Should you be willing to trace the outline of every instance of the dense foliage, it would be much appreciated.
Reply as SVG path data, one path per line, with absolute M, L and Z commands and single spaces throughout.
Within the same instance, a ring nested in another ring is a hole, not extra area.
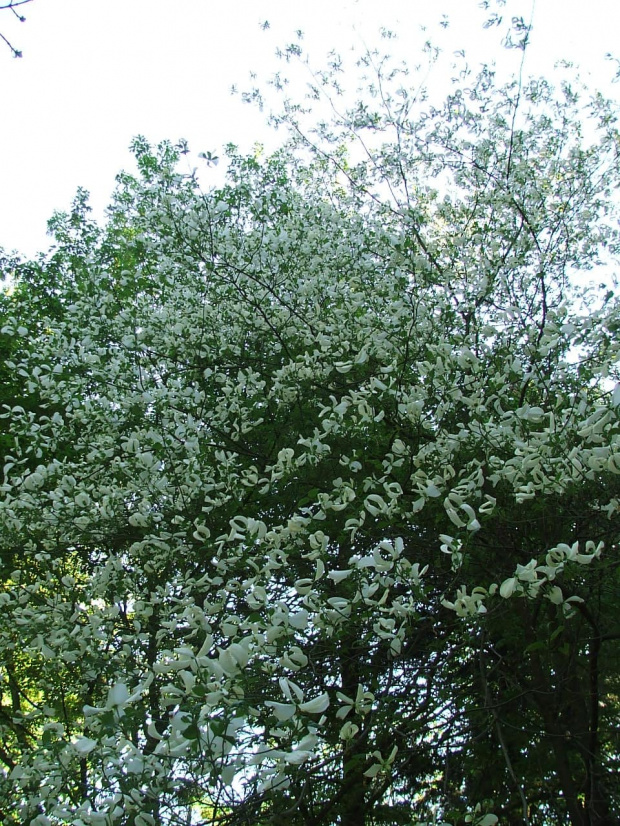
M 71 213 L 54 218 L 55 251 L 35 262 L 4 261 L 16 278 L 2 299 L 2 444 L 0 670 L 0 817 L 5 824 L 369 824 L 447 820 L 483 824 L 611 824 L 620 804 L 618 727 L 620 465 L 618 360 L 620 311 L 611 277 L 619 246 L 613 193 L 619 182 L 619 138 L 609 104 L 540 82 L 496 88 L 488 70 L 455 91 L 439 109 L 413 101 L 402 77 L 377 64 L 369 98 L 311 134 L 303 131 L 304 110 L 287 103 L 280 117 L 295 137 L 272 157 L 242 156 L 229 146 L 227 184 L 205 195 L 192 175 L 178 173 L 179 147 L 135 141 L 138 175 L 121 174 L 105 227 L 94 225 L 81 192 Z M 317 96 L 336 85 L 337 64 L 318 80 Z

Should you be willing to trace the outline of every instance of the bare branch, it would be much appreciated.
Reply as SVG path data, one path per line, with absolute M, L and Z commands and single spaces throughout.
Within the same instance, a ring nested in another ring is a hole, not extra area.
M 14 48 L 13 46 L 4 35 L 0 32 L 0 37 L 8 46 L 12 52 L 14 57 L 19 58 L 23 56 L 21 51 Z
M 32 0 L 4 0 L 4 2 L 0 2 L 0 11 L 5 11 L 10 10 L 21 23 L 26 22 L 26 17 L 16 11 L 17 8 L 28 3 L 32 2 Z M 15 58 L 21 58 L 23 55 L 22 51 L 14 47 L 4 34 L 0 31 L 0 37 L 7 45 Z

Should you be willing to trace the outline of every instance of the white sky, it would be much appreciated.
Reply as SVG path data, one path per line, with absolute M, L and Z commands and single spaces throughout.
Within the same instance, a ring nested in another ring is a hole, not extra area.
M 280 136 L 265 129 L 265 116 L 229 94 L 231 85 L 248 88 L 250 71 L 266 77 L 276 68 L 275 48 L 292 40 L 295 29 L 303 29 L 307 48 L 318 59 L 332 48 L 345 52 L 352 44 L 378 45 L 377 29 L 382 25 L 398 31 L 402 51 L 416 63 L 421 42 L 420 24 L 428 25 L 427 34 L 448 54 L 463 47 L 472 66 L 497 58 L 508 71 L 517 71 L 521 54 L 500 49 L 497 31 L 482 32 L 478 0 L 219 0 L 36 0 L 20 8 L 28 21 L 20 25 L 8 10 L 0 12 L 0 31 L 25 55 L 15 60 L 0 42 L 0 245 L 29 256 L 47 247 L 46 222 L 55 209 L 67 209 L 79 185 L 89 190 L 96 217 L 102 215 L 120 169 L 132 167 L 128 144 L 137 133 L 152 140 L 187 138 L 192 151 L 217 151 L 229 140 L 248 150 L 256 140 L 275 148 Z M 534 0 L 533 15 L 534 29 L 525 64 L 525 74 L 551 74 L 554 61 L 564 58 L 581 65 L 592 86 L 618 98 L 619 87 L 608 85 L 614 66 L 603 59 L 606 51 L 620 55 L 620 1 L 610 0 Z M 533 0 L 508 0 L 503 16 L 522 15 L 529 21 Z M 452 23 L 446 33 L 437 26 L 444 13 Z M 272 28 L 263 33 L 259 23 L 268 19 Z

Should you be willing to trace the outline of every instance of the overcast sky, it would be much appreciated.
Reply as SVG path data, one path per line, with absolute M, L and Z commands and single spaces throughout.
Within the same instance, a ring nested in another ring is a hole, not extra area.
M 472 66 L 497 58 L 505 72 L 518 71 L 520 54 L 500 49 L 497 33 L 482 31 L 483 14 L 474 0 L 227 0 L 35 0 L 19 8 L 28 20 L 21 25 L 9 11 L 0 11 L 0 30 L 24 56 L 14 60 L 0 42 L 0 245 L 30 256 L 47 247 L 46 222 L 54 210 L 68 208 L 78 186 L 89 189 L 96 216 L 102 215 L 119 169 L 132 167 L 128 146 L 133 136 L 141 133 L 151 140 L 187 138 L 193 151 L 217 151 L 229 140 L 248 150 L 256 140 L 275 148 L 280 136 L 265 129 L 265 116 L 229 94 L 232 84 L 247 89 L 251 71 L 266 78 L 276 69 L 275 48 L 293 39 L 296 28 L 305 31 L 305 45 L 317 59 L 333 48 L 346 52 L 352 45 L 376 45 L 380 25 L 397 30 L 402 51 L 416 64 L 424 37 L 431 37 L 449 56 L 454 49 L 464 49 Z M 618 86 L 609 85 L 614 66 L 603 58 L 607 51 L 620 55 L 620 1 L 611 0 L 509 0 L 503 13 L 507 19 L 514 15 L 533 16 L 533 36 L 526 56 L 525 74 L 552 74 L 554 62 L 562 58 L 578 63 L 593 86 L 618 97 Z M 451 20 L 448 31 L 438 26 L 443 14 Z M 266 19 L 271 25 L 267 32 L 260 27 Z

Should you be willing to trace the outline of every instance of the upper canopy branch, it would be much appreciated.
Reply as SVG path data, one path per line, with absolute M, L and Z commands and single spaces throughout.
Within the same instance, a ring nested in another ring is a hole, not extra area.
M 20 22 L 25 22 L 26 18 L 15 10 L 17 8 L 33 1 L 31 0 L 0 0 L 0 11 L 7 10 L 11 10 Z M 13 45 L 1 31 L 0 33 L 0 37 L 7 45 L 13 54 L 14 57 L 21 58 L 22 54 L 21 50 L 16 49 Z

